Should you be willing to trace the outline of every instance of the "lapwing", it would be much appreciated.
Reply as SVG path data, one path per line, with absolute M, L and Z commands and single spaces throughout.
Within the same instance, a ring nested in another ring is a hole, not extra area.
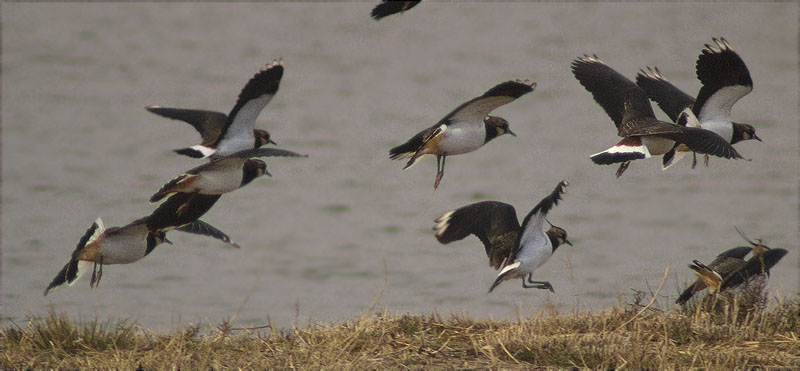
M 549 259 L 558 247 L 563 244 L 572 245 L 565 230 L 552 224 L 546 229 L 544 225 L 546 215 L 561 198 L 569 183 L 565 180 L 561 180 L 552 193 L 540 201 L 525 218 L 521 226 L 518 221 L 515 209 L 512 205 L 495 201 L 487 201 L 471 204 L 447 213 L 436 219 L 434 229 L 436 237 L 440 243 L 445 244 L 465 238 L 470 234 L 477 236 L 484 245 L 489 261 L 489 265 L 501 271 L 489 290 L 489 293 L 503 281 L 515 278 L 521 278 L 523 288 L 547 289 L 553 292 L 553 286 L 547 281 L 532 281 L 532 273 Z
M 171 243 L 166 237 L 165 232 L 155 232 L 146 228 L 150 217 L 144 217 L 121 227 L 111 227 L 106 229 L 101 218 L 97 218 L 80 240 L 70 260 L 53 279 L 44 292 L 45 297 L 53 289 L 65 283 L 71 286 L 87 271 L 89 264 L 93 265 L 90 287 L 94 287 L 98 285 L 102 277 L 103 271 L 103 265 L 120 264 L 129 264 L 140 260 L 151 253 L 158 245 L 165 242 Z M 186 232 L 209 236 L 220 240 L 234 247 L 239 248 L 225 233 L 202 221 L 196 220 L 190 224 L 177 229 Z
M 372 9 L 371 16 L 376 21 L 393 14 L 403 12 L 419 4 L 421 1 L 408 1 L 386 0 L 381 0 L 383 1 Z
M 206 195 L 198 193 L 186 193 L 180 192 L 171 195 L 152 212 L 147 221 L 147 228 L 151 231 L 162 233 L 185 227 L 196 221 L 208 211 L 209 211 L 222 195 L 221 194 L 211 195 Z
M 760 239 L 757 243 L 747 238 L 737 227 L 736 229 L 741 236 L 752 245 L 732 248 L 718 255 L 710 264 L 706 265 L 696 260 L 688 268 L 694 270 L 698 278 L 695 282 L 684 290 L 675 302 L 679 304 L 684 304 L 696 293 L 708 287 L 711 294 L 730 288 L 734 288 L 756 276 L 766 273 L 768 275 L 770 270 L 788 251 L 780 248 L 772 249 L 763 244 Z M 743 259 L 752 251 L 752 257 L 747 260 Z
M 663 155 L 673 148 L 676 143 L 680 143 L 695 151 L 721 157 L 738 159 L 743 157 L 727 141 L 714 132 L 696 127 L 683 126 L 657 120 L 645 92 L 634 83 L 608 66 L 596 56 L 586 55 L 572 62 L 572 71 L 578 81 L 592 94 L 595 101 L 605 110 L 617 127 L 618 133 L 623 139 L 614 146 L 604 151 L 590 156 L 594 163 L 602 165 L 621 163 L 616 175 L 621 176 L 632 160 L 648 158 L 654 155 Z M 690 121 L 692 117 L 688 116 L 685 120 Z
M 706 44 L 696 63 L 696 74 L 702 84 L 697 100 L 671 84 L 661 73 L 657 67 L 642 69 L 636 77 L 637 85 L 645 91 L 673 121 L 677 121 L 682 112 L 689 110 L 697 117 L 699 127 L 715 132 L 732 144 L 745 140 L 753 139 L 761 141 L 755 132 L 755 128 L 751 125 L 731 121 L 730 114 L 733 105 L 753 90 L 753 83 L 748 69 L 744 62 L 724 38 L 713 38 L 714 46 Z M 663 156 L 663 168 L 667 168 L 690 150 L 684 146 L 678 146 Z M 707 166 L 708 158 L 707 154 L 704 161 Z M 696 157 L 692 166 L 696 165 Z
M 267 131 L 254 129 L 255 120 L 262 110 L 270 101 L 277 91 L 284 71 L 282 60 L 276 59 L 262 69 L 248 81 L 241 91 L 235 105 L 229 114 L 223 118 L 224 114 L 217 112 L 192 110 L 187 112 L 174 109 L 159 107 L 147 107 L 148 110 L 160 115 L 185 121 L 193 125 L 201 134 L 203 143 L 186 148 L 175 150 L 177 153 L 197 158 L 205 158 L 211 156 L 226 156 L 242 150 L 256 148 L 271 142 Z M 224 118 L 224 124 L 219 124 Z
M 155 105 L 145 107 L 148 111 L 171 119 L 183 121 L 190 124 L 200 133 L 202 141 L 200 145 L 207 147 L 212 146 L 219 138 L 227 122 L 228 116 L 220 112 L 196 109 L 169 108 Z M 264 145 L 269 144 L 278 145 L 271 138 L 268 131 L 261 129 L 253 129 L 253 134 L 255 138 L 255 144 L 253 148 L 258 148 Z M 198 155 L 194 152 L 188 153 L 182 150 L 175 150 L 176 152 L 188 155 Z
M 240 151 L 228 156 L 215 158 L 208 163 L 198 166 L 183 173 L 166 184 L 149 199 L 151 203 L 159 201 L 170 194 L 179 192 L 188 193 L 198 193 L 206 195 L 224 194 L 244 186 L 256 178 L 266 174 L 272 176 L 267 170 L 265 162 L 253 157 L 272 157 L 276 156 L 289 157 L 308 157 L 288 150 L 269 148 L 258 148 Z
M 437 188 L 443 176 L 446 157 L 450 155 L 457 155 L 477 150 L 490 141 L 506 133 L 516 136 L 509 128 L 508 121 L 500 117 L 487 115 L 493 110 L 535 90 L 536 83 L 528 80 L 515 80 L 501 83 L 493 87 L 482 95 L 460 105 L 437 123 L 431 127 L 418 133 L 405 143 L 390 150 L 390 159 L 395 160 L 410 158 L 403 169 L 413 166 L 423 155 L 431 154 L 437 156 L 437 174 L 433 188 Z
M 779 248 L 771 248 L 763 244 L 762 240 L 753 241 L 748 238 L 737 228 L 737 230 L 744 239 L 753 246 L 753 255 L 742 268 L 724 280 L 720 286 L 720 291 L 731 288 L 735 288 L 743 283 L 749 282 L 752 278 L 766 274 L 768 277 L 771 269 L 789 252 L 785 249 Z
M 708 287 L 713 287 L 718 288 L 724 278 L 741 269 L 745 264 L 744 257 L 752 251 L 752 248 L 747 246 L 740 246 L 726 251 L 720 254 L 707 266 L 703 265 L 695 259 L 692 265 L 689 265 L 690 269 L 694 270 L 698 276 L 697 280 L 683 291 L 676 301 L 677 304 L 682 304 L 689 300 L 694 294 Z M 708 281 L 712 285 L 707 285 Z

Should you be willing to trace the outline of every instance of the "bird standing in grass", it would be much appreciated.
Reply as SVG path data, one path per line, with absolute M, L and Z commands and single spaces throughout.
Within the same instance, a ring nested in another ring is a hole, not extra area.
M 685 289 L 676 301 L 677 304 L 684 304 L 696 293 L 708 287 L 710 293 L 714 294 L 730 288 L 734 288 L 750 280 L 754 277 L 765 274 L 769 275 L 769 271 L 788 251 L 781 248 L 772 249 L 763 244 L 761 240 L 755 242 L 746 237 L 737 227 L 737 232 L 753 246 L 743 246 L 730 249 L 718 255 L 710 264 L 706 265 L 695 259 L 689 268 L 695 271 L 698 278 L 694 283 Z M 747 260 L 743 259 L 752 251 L 752 256 Z

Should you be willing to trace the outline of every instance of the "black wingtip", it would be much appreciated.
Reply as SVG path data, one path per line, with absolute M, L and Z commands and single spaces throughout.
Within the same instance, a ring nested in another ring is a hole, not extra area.
M 202 152 L 195 150 L 191 148 L 183 148 L 181 149 L 177 149 L 173 151 L 176 152 L 176 153 L 194 158 L 202 158 L 204 157 L 202 153 Z
M 622 163 L 634 160 L 637 160 L 646 158 L 645 154 L 638 152 L 629 152 L 625 153 L 621 152 L 613 153 L 607 152 L 603 152 L 592 156 L 590 158 L 595 164 L 602 165 L 609 165 L 617 163 Z

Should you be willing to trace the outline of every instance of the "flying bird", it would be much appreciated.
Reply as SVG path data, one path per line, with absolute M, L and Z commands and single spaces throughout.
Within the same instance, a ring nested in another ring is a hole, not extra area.
M 624 138 L 611 148 L 590 156 L 593 162 L 600 165 L 621 164 L 616 174 L 620 177 L 632 161 L 666 153 L 677 143 L 683 144 L 694 151 L 721 157 L 738 159 L 743 157 L 727 141 L 714 132 L 696 127 L 684 126 L 657 120 L 645 92 L 634 83 L 608 66 L 596 56 L 587 55 L 572 62 L 572 71 L 578 81 L 592 94 L 595 101 L 605 110 L 617 127 L 619 136 Z M 684 115 L 682 120 L 691 121 L 694 116 Z
M 553 292 L 553 286 L 547 281 L 532 281 L 532 275 L 536 269 L 545 263 L 560 245 L 565 244 L 572 246 L 564 229 L 551 224 L 547 229 L 544 225 L 546 215 L 560 200 L 568 185 L 567 180 L 561 180 L 552 193 L 543 199 L 533 208 L 520 225 L 518 221 L 515 209 L 512 205 L 495 201 L 487 201 L 471 204 L 447 213 L 436 219 L 434 228 L 435 236 L 440 243 L 445 244 L 462 239 L 473 233 L 484 245 L 490 266 L 501 271 L 489 290 L 489 293 L 503 281 L 521 277 L 523 288 L 547 289 Z
M 215 158 L 208 163 L 198 166 L 183 173 L 166 184 L 149 199 L 151 203 L 157 202 L 170 194 L 179 192 L 186 193 L 198 193 L 206 195 L 216 195 L 230 192 L 244 186 L 262 175 L 271 175 L 267 170 L 265 162 L 253 157 L 272 157 L 276 156 L 289 157 L 308 157 L 291 151 L 271 148 L 258 148 L 240 151 L 228 156 Z
M 488 115 L 491 111 L 516 99 L 534 90 L 536 83 L 528 80 L 515 80 L 501 83 L 493 87 L 482 95 L 460 105 L 433 126 L 418 133 L 405 143 L 390 150 L 390 159 L 395 160 L 410 158 L 403 169 L 411 167 L 424 155 L 430 154 L 437 156 L 437 174 L 434 185 L 436 190 L 443 176 L 446 157 L 475 151 L 493 139 L 504 134 L 516 135 L 510 130 L 508 121 L 500 117 Z
M 201 145 L 207 147 L 212 146 L 219 138 L 227 122 L 228 118 L 226 114 L 220 112 L 196 109 L 169 108 L 155 105 L 145 107 L 145 109 L 151 112 L 167 118 L 183 121 L 193 126 L 201 135 Z M 268 131 L 260 129 L 253 129 L 253 134 L 255 138 L 255 143 L 254 148 L 258 148 L 264 145 L 269 144 L 278 145 L 271 138 Z M 193 152 L 185 155 L 193 155 Z M 176 152 L 183 150 L 175 150 Z M 188 152 L 184 151 L 179 153 Z
M 385 17 L 396 13 L 400 13 L 412 8 L 420 3 L 420 1 L 403 1 L 381 0 L 383 1 L 372 9 L 371 13 L 371 17 L 377 21 Z
M 282 60 L 277 58 L 261 70 L 248 81 L 241 91 L 235 105 L 229 114 L 225 115 L 219 112 L 200 110 L 190 110 L 150 106 L 145 108 L 149 111 L 170 118 L 186 121 L 201 133 L 202 143 L 186 148 L 175 150 L 177 153 L 197 158 L 205 158 L 211 156 L 226 156 L 242 150 L 257 148 L 268 143 L 272 143 L 268 132 L 254 128 L 256 118 L 277 92 L 284 70 Z
M 44 292 L 45 297 L 53 289 L 66 283 L 71 286 L 87 271 L 89 265 L 93 265 L 90 287 L 94 287 L 99 284 L 103 273 L 103 265 L 120 264 L 129 264 L 140 260 L 151 253 L 158 245 L 165 242 L 171 243 L 166 237 L 166 232 L 152 231 L 146 228 L 150 217 L 144 217 L 121 227 L 111 227 L 106 229 L 101 218 L 97 218 L 80 240 L 69 261 L 54 278 Z M 178 229 L 185 232 L 209 236 L 220 240 L 234 247 L 239 248 L 225 233 L 202 221 L 196 220 Z
M 755 128 L 751 125 L 731 121 L 730 113 L 733 105 L 753 90 L 753 83 L 748 68 L 741 58 L 724 38 L 713 38 L 714 46 L 706 44 L 696 63 L 696 74 L 702 84 L 697 100 L 671 84 L 661 73 L 657 67 L 642 69 L 636 77 L 636 82 L 659 106 L 673 121 L 677 121 L 682 112 L 688 110 L 697 117 L 699 127 L 715 132 L 731 144 L 750 139 L 761 140 L 755 133 Z M 679 160 L 689 149 L 684 146 L 678 145 L 663 156 L 663 168 L 665 169 Z M 709 157 L 705 155 L 706 166 Z M 692 166 L 696 165 L 696 157 Z

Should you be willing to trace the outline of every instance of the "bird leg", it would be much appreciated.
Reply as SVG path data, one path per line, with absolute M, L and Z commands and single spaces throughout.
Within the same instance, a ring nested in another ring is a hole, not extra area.
M 693 152 L 693 159 L 691 169 L 695 169 L 696 165 L 697 165 L 696 152 Z
M 707 168 L 709 160 L 709 156 L 708 154 L 704 154 L 704 164 Z
M 630 163 L 630 161 L 625 161 L 627 162 L 622 163 L 618 169 L 616 173 L 616 177 L 619 178 L 627 169 Z
M 97 282 L 97 262 L 94 262 L 93 269 L 93 271 L 90 282 L 90 288 L 93 288 L 95 285 L 96 280 Z
M 93 267 L 93 271 L 90 283 L 90 287 L 98 287 L 102 276 L 103 258 L 101 255 L 99 263 L 95 262 Z M 98 263 L 99 265 L 99 271 L 98 268 Z
M 526 283 L 525 279 L 522 280 L 522 284 L 523 288 L 528 288 L 547 289 L 554 293 L 553 287 L 552 286 L 549 282 L 543 281 L 533 281 L 532 278 L 532 274 L 529 273 L 527 277 L 527 283 L 529 283 L 532 285 L 526 285 Z
M 437 155 L 437 175 L 435 181 L 434 188 L 435 190 L 438 186 L 444 174 L 444 167 L 446 159 L 446 151 L 445 153 L 441 155 Z M 441 165 L 440 163 L 441 160 Z
M 101 256 L 99 265 L 100 265 L 98 274 L 97 279 L 97 283 L 96 281 L 95 287 L 98 287 L 103 274 L 103 256 Z

